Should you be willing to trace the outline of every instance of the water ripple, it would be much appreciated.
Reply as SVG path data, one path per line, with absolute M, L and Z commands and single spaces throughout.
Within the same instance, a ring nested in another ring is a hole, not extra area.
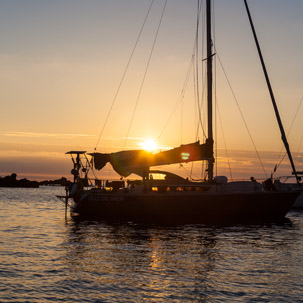
M 279 224 L 220 226 L 207 226 L 200 224 L 193 224 L 169 226 L 136 224 L 132 222 L 118 224 L 105 222 L 75 222 L 69 218 L 65 221 L 63 204 L 54 198 L 56 194 L 62 194 L 62 188 L 45 188 L 41 189 L 3 189 L 0 193 L 0 302 L 180 302 L 301 302 L 303 295 L 303 212 L 291 212 L 286 221 Z

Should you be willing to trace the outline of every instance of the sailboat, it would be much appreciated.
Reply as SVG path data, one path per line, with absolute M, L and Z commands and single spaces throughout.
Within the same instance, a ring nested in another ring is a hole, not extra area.
M 210 221 L 220 223 L 232 220 L 256 220 L 283 219 L 300 193 L 282 189 L 270 178 L 259 184 L 253 177 L 250 181 L 229 182 L 225 176 L 214 176 L 214 153 L 212 93 L 212 65 L 213 55 L 211 29 L 211 0 L 206 0 L 207 75 L 208 137 L 204 143 L 196 142 L 179 146 L 173 149 L 154 154 L 143 150 L 127 150 L 111 153 L 88 153 L 84 151 L 69 151 L 73 162 L 72 174 L 74 179 L 64 198 L 67 206 L 72 199 L 70 206 L 72 215 L 87 218 L 110 219 L 126 219 L 153 220 L 162 219 L 166 221 L 192 220 L 204 222 Z M 208 161 L 207 178 L 201 182 L 189 180 L 174 174 L 158 170 L 153 171 L 151 167 L 193 161 Z M 112 164 L 114 170 L 123 178 L 133 174 L 140 176 L 139 180 L 125 182 L 124 180 L 110 181 L 95 180 L 95 186 L 90 187 L 89 171 L 94 168 L 100 170 L 108 163 Z M 296 172 L 282 124 L 269 81 L 260 49 L 250 15 L 246 0 L 244 0 L 256 42 L 265 76 L 284 143 L 295 175 Z M 155 178 L 160 175 L 161 179 Z

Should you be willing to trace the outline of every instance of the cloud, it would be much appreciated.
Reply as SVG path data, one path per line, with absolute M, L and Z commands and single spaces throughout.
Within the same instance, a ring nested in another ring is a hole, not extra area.
M 94 137 L 94 135 L 84 134 L 69 134 L 51 133 L 47 133 L 29 132 L 14 132 L 6 131 L 2 133 L 2 135 L 8 137 L 18 137 L 37 138 L 45 137 L 60 138 L 66 138 L 87 137 Z

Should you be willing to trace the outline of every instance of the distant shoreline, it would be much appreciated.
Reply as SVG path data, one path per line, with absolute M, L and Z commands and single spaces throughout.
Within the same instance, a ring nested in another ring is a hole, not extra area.
M 69 184 L 70 182 L 64 177 L 60 178 L 62 179 L 53 180 L 35 181 L 31 181 L 25 178 L 17 180 L 17 174 L 13 173 L 10 176 L 0 177 L 0 187 L 4 187 L 29 188 L 37 188 L 40 186 L 65 186 Z

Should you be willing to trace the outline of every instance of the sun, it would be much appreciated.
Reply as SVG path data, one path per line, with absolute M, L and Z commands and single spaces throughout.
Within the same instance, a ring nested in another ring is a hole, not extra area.
M 149 151 L 153 151 L 157 149 L 158 147 L 157 143 L 152 139 L 146 139 L 143 143 L 139 143 L 139 144 L 144 150 Z

